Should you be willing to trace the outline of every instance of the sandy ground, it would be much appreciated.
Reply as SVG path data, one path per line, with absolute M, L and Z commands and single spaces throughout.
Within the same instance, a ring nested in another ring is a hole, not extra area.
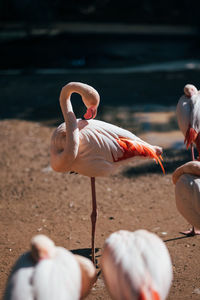
M 49 143 L 53 128 L 45 126 L 40 123 L 20 120 L 2 120 L 0 124 L 0 138 L 1 142 L 0 153 L 0 225 L 1 229 L 0 250 L 0 294 L 2 295 L 11 267 L 20 254 L 28 250 L 31 237 L 38 233 L 46 234 L 57 244 L 87 256 L 90 254 L 90 219 L 91 205 L 90 182 L 89 178 L 83 176 L 71 174 L 60 174 L 53 171 L 49 168 Z M 98 266 L 101 256 L 101 252 L 105 239 L 111 233 L 120 229 L 135 230 L 141 228 L 147 229 L 158 234 L 166 243 L 172 257 L 174 277 L 172 287 L 168 299 L 184 300 L 200 298 L 200 283 L 199 279 L 200 269 L 199 259 L 200 243 L 200 237 L 185 238 L 178 232 L 189 227 L 187 223 L 176 210 L 174 194 L 174 187 L 171 181 L 171 174 L 176 167 L 189 159 L 189 154 L 183 150 L 173 150 L 166 149 L 164 155 L 165 177 L 161 172 L 160 168 L 152 162 L 132 163 L 118 170 L 118 173 L 108 178 L 98 178 L 96 182 L 98 209 L 98 218 L 96 235 L 97 261 Z M 110 299 L 105 287 L 101 274 L 87 299 Z

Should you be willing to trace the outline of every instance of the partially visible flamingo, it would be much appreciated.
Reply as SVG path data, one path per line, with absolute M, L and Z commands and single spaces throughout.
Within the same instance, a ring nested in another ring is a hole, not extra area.
M 54 132 L 52 137 L 50 155 L 51 153 L 51 165 L 54 170 L 58 172 L 64 172 L 73 171 L 83 175 L 91 177 L 92 199 L 92 212 L 91 216 L 92 228 L 92 259 L 94 263 L 94 242 L 97 211 L 95 187 L 95 177 L 100 176 L 109 176 L 120 165 L 136 157 L 153 158 L 160 164 L 163 171 L 164 169 L 160 160 L 162 152 L 161 148 L 157 146 L 153 146 L 145 142 L 130 132 L 114 125 L 93 119 L 96 115 L 98 106 L 100 101 L 98 92 L 90 86 L 79 82 L 73 82 L 64 86 L 61 91 L 60 98 L 60 104 L 65 122 L 60 125 Z M 71 105 L 71 93 L 76 93 L 80 94 L 84 103 L 87 108 L 87 112 L 84 116 L 84 120 L 76 118 Z
M 184 87 L 184 95 L 180 98 L 178 102 L 176 111 L 178 122 L 179 127 L 185 137 L 184 143 L 185 141 L 187 149 L 190 145 L 191 146 L 192 156 L 193 161 L 194 159 L 194 153 L 193 144 L 195 143 L 196 145 L 199 156 L 200 156 L 200 93 L 196 88 L 194 85 L 188 84 Z
M 78 300 L 83 298 L 87 295 L 96 279 L 96 270 L 92 262 L 88 259 L 73 254 L 69 251 L 61 247 L 56 247 L 53 241 L 44 235 L 36 235 L 31 242 L 31 251 L 24 254 L 19 258 L 14 267 L 8 281 L 4 297 L 4 300 L 65 300 Z
M 194 226 L 190 230 L 183 232 L 189 236 L 200 235 L 200 177 L 200 161 L 191 161 L 181 166 L 174 171 L 172 178 L 174 184 L 176 185 L 175 188 L 176 205 L 179 211 L 187 221 L 191 223 Z
M 145 230 L 138 230 L 133 232 L 122 230 L 110 235 L 106 240 L 101 260 L 101 264 L 103 276 L 111 296 L 115 300 L 120 300 L 124 299 L 129 300 L 165 300 L 169 292 L 172 280 L 172 264 L 168 250 L 163 241 L 156 235 Z
M 190 145 L 191 147 L 192 159 L 194 161 L 195 160 L 194 151 L 194 147 L 193 145 L 195 142 L 198 153 L 198 154 L 200 158 L 200 93 L 195 86 L 191 84 L 187 84 L 184 88 L 184 95 L 180 98 L 178 102 L 176 111 L 178 123 L 180 129 L 185 137 L 184 143 L 185 143 L 188 149 Z M 188 235 L 195 234 L 196 231 L 193 227 L 191 230 L 182 232 L 184 234 Z

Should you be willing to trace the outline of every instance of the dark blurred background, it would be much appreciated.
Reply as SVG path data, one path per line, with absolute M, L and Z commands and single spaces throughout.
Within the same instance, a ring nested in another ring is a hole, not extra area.
M 34 22 L 41 23 L 46 22 L 71 21 L 75 22 L 79 21 L 94 22 L 123 22 L 133 24 L 145 24 L 192 25 L 199 25 L 199 1 L 179 0 L 157 1 L 159 0 L 126 0 L 122 1 L 116 0 L 73 0 L 69 1 L 65 0 L 0 0 L 0 15 L 2 23 L 9 22 L 25 22 L 29 23 Z
M 119 123 L 130 129 L 136 127 L 136 131 L 151 130 L 151 126 L 145 123 L 138 127 L 138 118 L 134 123 L 134 113 L 141 112 L 162 111 L 173 111 L 186 83 L 191 82 L 199 86 L 200 64 L 200 54 L 199 1 L 186 1 L 126 0 L 122 1 L 106 0 L 75 1 L 53 0 L 0 0 L 0 115 L 1 119 L 12 118 L 35 120 L 51 125 L 57 124 L 62 119 L 58 100 L 61 87 L 69 81 L 81 81 L 92 85 L 98 90 L 101 96 L 101 103 L 98 118 Z M 85 111 L 79 96 L 74 96 L 73 106 L 78 117 Z M 171 119 L 172 128 L 177 128 L 176 121 Z

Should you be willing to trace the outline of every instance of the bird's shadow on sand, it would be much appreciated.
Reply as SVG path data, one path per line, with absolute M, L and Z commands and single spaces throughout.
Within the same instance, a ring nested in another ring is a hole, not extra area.
M 163 164 L 166 174 L 169 174 L 175 171 L 176 168 L 189 161 L 191 161 L 191 153 L 189 150 L 183 149 L 175 149 L 171 148 L 169 149 L 165 149 L 164 151 L 163 160 Z M 162 171 L 159 165 L 156 165 L 155 162 L 151 161 L 147 161 L 145 162 L 140 165 L 132 167 L 127 167 L 122 173 L 122 175 L 129 178 L 143 176 L 141 175 L 156 174 L 162 174 Z
M 191 238 L 195 236 L 193 235 L 184 235 L 180 236 L 173 238 L 165 240 L 163 241 L 167 243 L 168 242 L 174 241 L 187 238 Z
M 80 255 L 89 259 L 92 260 L 92 255 L 91 248 L 83 248 L 81 249 L 76 249 L 70 250 L 73 254 Z M 95 248 L 95 254 L 97 254 L 101 248 Z M 97 258 L 101 256 L 100 254 L 99 254 L 94 256 Z

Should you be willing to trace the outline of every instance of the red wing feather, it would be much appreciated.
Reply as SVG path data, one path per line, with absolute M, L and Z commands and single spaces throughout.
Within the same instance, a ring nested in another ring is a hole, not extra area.
M 190 127 L 191 126 L 189 126 L 186 133 L 184 143 L 186 144 L 187 150 L 189 146 L 193 143 L 194 143 L 197 137 L 197 133 L 195 129 Z
M 152 289 L 150 289 L 151 291 L 151 295 L 147 296 L 145 292 L 142 290 L 141 292 L 138 300 L 160 300 L 160 296 L 157 291 L 156 291 Z
M 114 160 L 115 162 L 127 159 L 132 157 L 137 156 L 149 157 L 155 159 L 157 163 L 159 163 L 164 174 L 165 174 L 165 171 L 163 166 L 161 160 L 163 160 L 161 155 L 157 155 L 155 150 L 151 148 L 146 145 L 140 143 L 136 141 L 132 142 L 134 141 L 124 138 L 118 138 L 120 139 L 115 139 L 123 150 L 123 156 L 119 158 L 116 160 Z

